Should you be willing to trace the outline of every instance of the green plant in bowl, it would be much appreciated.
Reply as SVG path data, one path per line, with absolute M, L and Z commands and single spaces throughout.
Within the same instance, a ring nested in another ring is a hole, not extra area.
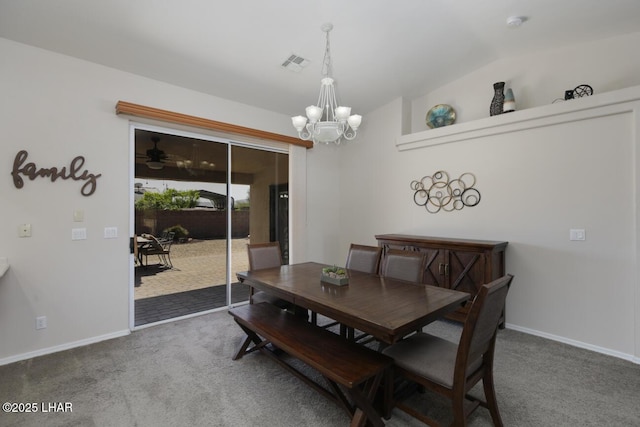
M 323 274 L 332 278 L 338 278 L 338 279 L 347 277 L 347 274 L 346 269 L 334 266 L 332 267 L 326 267 L 321 270 Z

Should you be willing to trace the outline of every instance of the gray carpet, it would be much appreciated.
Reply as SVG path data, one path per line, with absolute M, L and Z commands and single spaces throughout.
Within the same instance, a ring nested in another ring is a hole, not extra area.
M 68 402 L 72 404 L 72 413 L 0 413 L 0 426 L 252 426 L 347 426 L 349 419 L 342 410 L 263 355 L 255 353 L 235 362 L 230 359 L 243 339 L 242 332 L 225 311 L 139 330 L 129 336 L 0 367 L 0 402 L 36 402 L 39 409 L 43 402 Z M 509 330 L 501 330 L 498 337 L 495 376 L 499 406 L 506 426 L 640 426 L 640 365 Z M 451 420 L 448 405 L 426 393 L 411 398 L 447 423 Z M 455 340 L 459 333 L 458 327 L 450 323 L 435 322 L 427 330 Z M 386 426 L 417 426 L 422 424 L 396 409 Z M 487 411 L 481 408 L 472 415 L 470 426 L 487 426 L 492 424 Z

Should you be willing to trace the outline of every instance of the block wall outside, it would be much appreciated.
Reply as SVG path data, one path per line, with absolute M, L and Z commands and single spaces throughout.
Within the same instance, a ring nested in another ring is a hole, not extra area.
M 208 209 L 186 209 L 178 211 L 158 210 L 135 211 L 135 234 L 147 233 L 155 235 L 161 235 L 164 229 L 177 225 L 184 227 L 189 233 L 188 237 L 196 239 L 221 239 L 226 237 L 226 223 L 227 211 L 220 211 Z M 231 212 L 232 228 L 232 238 L 243 238 L 249 236 L 249 210 L 235 210 Z

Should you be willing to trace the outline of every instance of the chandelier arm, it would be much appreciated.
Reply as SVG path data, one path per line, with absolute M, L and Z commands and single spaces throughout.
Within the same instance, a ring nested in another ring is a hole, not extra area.
M 310 130 L 310 129 L 312 125 L 311 124 L 307 124 L 305 127 L 306 131 L 302 130 L 298 132 L 298 135 L 301 140 L 303 140 L 307 141 L 312 139 L 312 133 Z
M 351 127 L 347 126 L 345 130 L 341 136 L 348 140 L 352 140 L 356 137 L 357 133 L 357 131 L 354 131 Z

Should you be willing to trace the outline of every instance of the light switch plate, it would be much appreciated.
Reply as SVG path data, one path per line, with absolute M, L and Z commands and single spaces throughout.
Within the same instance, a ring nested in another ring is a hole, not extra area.
M 582 241 L 586 240 L 586 234 L 585 229 L 570 229 L 570 240 L 573 241 Z
M 80 209 L 76 209 L 78 210 L 74 210 L 73 214 L 73 218 L 74 222 L 83 222 L 84 220 L 84 211 Z
M 107 239 L 117 238 L 118 236 L 118 231 L 117 227 L 105 227 L 104 230 L 104 238 Z
M 71 235 L 72 240 L 83 240 L 87 239 L 87 235 L 86 228 L 75 228 L 73 229 L 72 230 L 72 237 Z

